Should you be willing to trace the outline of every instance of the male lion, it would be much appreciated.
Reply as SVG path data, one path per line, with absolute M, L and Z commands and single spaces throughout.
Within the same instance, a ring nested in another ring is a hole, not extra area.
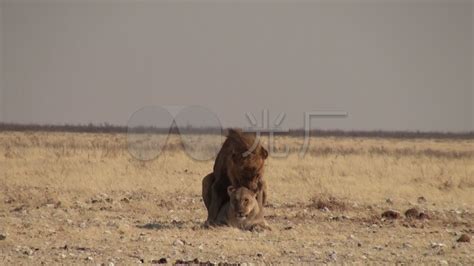
M 227 225 L 245 230 L 256 230 L 258 231 L 266 229 L 271 230 L 264 218 L 262 210 L 256 199 L 257 194 L 244 187 L 236 188 L 230 185 L 227 190 L 230 199 L 220 210 L 217 219 L 217 224 L 223 225 Z
M 223 145 L 216 158 L 213 171 L 204 178 L 202 182 L 202 192 L 203 200 L 208 211 L 208 215 L 206 225 L 210 225 L 215 224 L 219 211 L 224 204 L 230 199 L 226 189 L 231 185 L 235 187 L 245 187 L 257 194 L 257 200 L 263 211 L 263 205 L 266 201 L 266 185 L 263 179 L 264 166 L 264 162 L 268 155 L 268 153 L 260 144 L 256 139 L 255 134 L 245 134 L 240 131 L 231 129 Z

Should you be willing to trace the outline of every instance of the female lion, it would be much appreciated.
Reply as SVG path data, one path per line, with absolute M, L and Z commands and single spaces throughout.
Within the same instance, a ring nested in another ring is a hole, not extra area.
M 245 187 L 236 188 L 230 185 L 227 189 L 230 199 L 220 210 L 217 219 L 217 224 L 224 224 L 245 230 L 252 230 L 261 231 L 265 229 L 271 230 L 271 228 L 264 219 L 262 210 L 257 200 L 257 193 L 253 192 Z

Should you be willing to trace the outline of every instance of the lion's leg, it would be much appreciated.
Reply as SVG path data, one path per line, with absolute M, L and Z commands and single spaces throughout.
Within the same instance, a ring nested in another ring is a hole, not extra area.
M 257 196 L 257 200 L 259 204 L 259 205 L 262 209 L 265 203 L 266 205 L 267 195 L 267 189 L 266 182 L 262 180 L 260 182 L 260 190 L 258 192 Z
M 263 220 L 252 224 L 246 228 L 248 230 L 257 232 L 261 232 L 265 230 L 272 231 L 272 227 L 268 225 L 268 223 L 267 222 Z
M 212 200 L 211 187 L 214 182 L 215 178 L 214 174 L 212 173 L 209 174 L 203 178 L 202 183 L 202 193 L 203 201 L 205 205 L 207 210 L 209 210 L 209 207 Z
M 221 207 L 222 207 L 226 200 L 225 195 L 227 195 L 226 186 L 225 188 L 217 182 L 215 182 L 211 187 L 211 199 L 210 205 L 208 211 L 208 216 L 207 223 L 213 224 L 215 223 Z

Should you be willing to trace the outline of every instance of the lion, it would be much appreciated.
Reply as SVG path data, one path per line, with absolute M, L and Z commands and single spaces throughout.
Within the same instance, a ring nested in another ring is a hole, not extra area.
M 268 152 L 261 145 L 257 140 L 254 134 L 242 133 L 241 131 L 230 129 L 226 139 L 216 158 L 213 171 L 204 178 L 202 182 L 202 192 L 203 200 L 208 211 L 208 216 L 206 221 L 206 225 L 211 225 L 215 223 L 220 209 L 229 199 L 227 191 L 228 186 L 239 187 L 245 187 L 257 194 L 257 200 L 262 211 L 267 197 L 266 184 L 263 178 L 265 160 L 268 156 Z
M 230 199 L 220 210 L 216 222 L 220 225 L 227 225 L 244 230 L 261 231 L 265 229 L 271 230 L 271 228 L 264 219 L 262 210 L 257 200 L 257 194 L 253 192 L 245 187 L 236 188 L 232 186 L 230 186 L 226 189 Z

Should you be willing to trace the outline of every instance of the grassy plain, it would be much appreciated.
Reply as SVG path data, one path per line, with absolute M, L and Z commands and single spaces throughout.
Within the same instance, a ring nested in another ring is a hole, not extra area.
M 177 135 L 170 136 L 164 149 L 156 159 L 145 161 L 136 160 L 128 151 L 126 133 L 95 133 L 23 132 L 4 131 L 0 133 L 0 233 L 6 238 L 0 241 L 0 264 L 80 263 L 95 264 L 153 263 L 164 257 L 169 264 L 179 260 L 192 260 L 235 263 L 348 263 L 352 262 L 451 263 L 474 264 L 474 243 L 456 243 L 461 234 L 474 235 L 474 139 L 414 139 L 346 137 L 311 137 L 308 153 L 303 158 L 298 155 L 303 142 L 301 138 L 285 136 L 276 138 L 277 152 L 289 148 L 289 155 L 281 158 L 275 156 L 268 158 L 265 177 L 269 188 L 269 203 L 264 212 L 274 231 L 259 233 L 242 231 L 230 228 L 202 229 L 201 225 L 207 215 L 201 199 L 201 179 L 212 170 L 213 160 L 197 161 L 187 155 Z M 402 213 L 413 206 L 429 215 L 429 219 L 406 219 Z M 381 218 L 381 213 L 389 209 L 399 211 L 402 217 L 393 220 Z M 200 148 L 201 139 L 193 149 Z M 203 136 L 208 140 L 214 136 Z

